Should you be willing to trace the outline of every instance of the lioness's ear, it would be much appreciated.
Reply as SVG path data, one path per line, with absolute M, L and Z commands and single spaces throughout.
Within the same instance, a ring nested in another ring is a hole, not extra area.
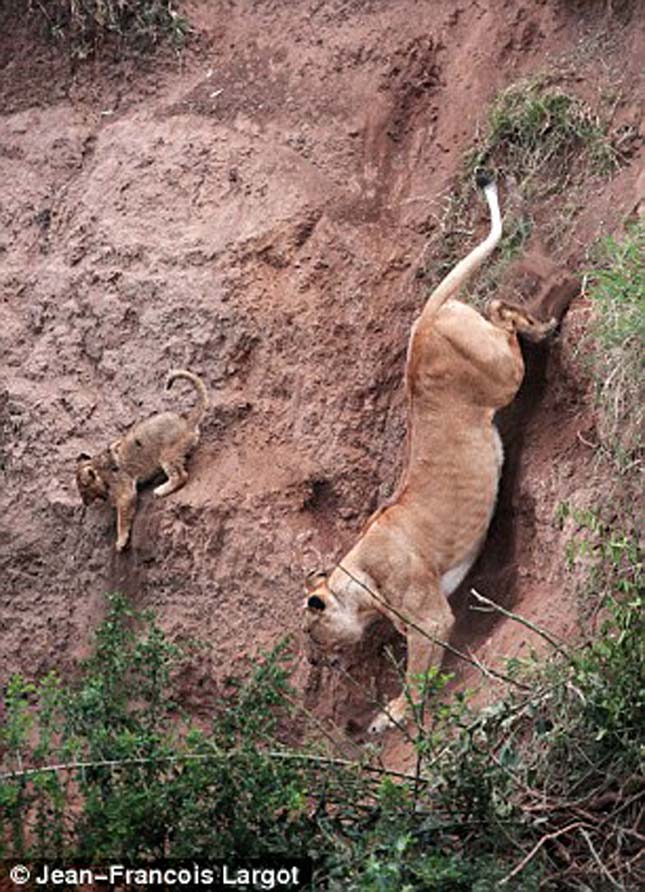
M 323 582 L 328 578 L 328 574 L 323 570 L 317 569 L 308 572 L 305 578 L 305 586 L 307 591 L 315 589 L 319 584 Z
M 309 609 L 320 611 L 324 611 L 326 607 L 325 603 L 320 597 L 316 595 L 312 595 L 308 600 L 307 605 Z
M 91 460 L 91 456 L 85 452 L 81 452 L 77 457 L 76 461 L 79 462 L 84 461 Z

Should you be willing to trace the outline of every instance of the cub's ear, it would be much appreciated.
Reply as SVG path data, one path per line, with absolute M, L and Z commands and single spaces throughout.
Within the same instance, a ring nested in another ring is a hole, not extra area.
M 325 610 L 326 606 L 325 602 L 318 595 L 314 595 L 308 598 L 307 607 L 312 610 L 321 611 L 321 612 Z
M 85 452 L 81 452 L 77 457 L 76 461 L 78 462 L 91 460 L 91 456 Z

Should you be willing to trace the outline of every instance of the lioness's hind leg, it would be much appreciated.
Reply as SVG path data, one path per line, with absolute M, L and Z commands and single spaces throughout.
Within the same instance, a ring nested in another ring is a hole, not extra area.
M 553 332 L 557 325 L 557 320 L 552 318 L 546 322 L 540 320 L 522 308 L 501 300 L 496 299 L 489 302 L 486 311 L 486 315 L 492 324 L 503 329 L 520 333 L 534 341 L 538 341 L 543 339 Z
M 179 489 L 188 481 L 188 472 L 186 471 L 183 458 L 172 462 L 162 462 L 161 466 L 168 479 L 166 482 L 158 486 L 154 490 L 154 494 L 159 497 L 166 496 Z

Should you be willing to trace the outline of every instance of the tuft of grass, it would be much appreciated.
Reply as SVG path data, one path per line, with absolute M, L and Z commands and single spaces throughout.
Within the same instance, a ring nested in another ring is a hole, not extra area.
M 428 252 L 431 262 L 421 273 L 431 290 L 465 253 L 474 239 L 477 217 L 482 215 L 482 203 L 473 184 L 473 173 L 479 166 L 494 170 L 499 182 L 506 185 L 504 200 L 504 234 L 493 263 L 481 273 L 467 296 L 468 301 L 479 307 L 503 284 L 506 271 L 511 262 L 521 255 L 531 235 L 533 224 L 533 204 L 578 185 L 585 174 L 607 175 L 618 166 L 622 157 L 610 140 L 606 123 L 581 99 L 548 85 L 546 75 L 530 81 L 520 81 L 499 94 L 490 107 L 483 135 L 477 139 L 474 147 L 464 158 L 461 172 L 445 207 L 432 224 L 433 233 Z M 569 203 L 559 218 L 558 236 L 561 241 L 579 206 Z
M 564 500 L 558 506 L 555 513 L 555 523 L 561 529 L 573 527 L 573 533 L 566 543 L 565 556 L 567 569 L 572 575 L 580 596 L 580 617 L 583 622 L 593 621 L 613 598 L 628 599 L 642 591 L 644 582 L 643 557 L 637 522 L 630 521 L 628 510 L 618 523 L 616 516 L 616 506 L 612 505 L 611 510 L 578 507 Z
M 515 177 L 525 195 L 539 184 L 540 192 L 561 190 L 574 173 L 579 156 L 585 155 L 586 167 L 599 174 L 606 174 L 618 166 L 619 158 L 608 136 L 607 127 L 585 102 L 559 89 L 549 87 L 543 77 L 533 81 L 517 83 L 502 92 L 494 102 L 490 111 L 484 136 L 469 157 L 468 166 L 472 169 L 482 165 L 493 166 L 503 173 Z
M 176 11 L 174 0 L 29 0 L 29 11 L 43 19 L 51 36 L 58 39 L 68 39 L 74 54 L 80 57 L 88 56 L 103 40 L 110 36 L 144 47 L 148 47 L 168 38 L 180 46 L 185 40 L 189 31 L 187 20 Z
M 591 301 L 594 315 L 590 331 L 593 344 L 592 364 L 599 410 L 598 429 L 601 440 L 621 470 L 640 467 L 642 460 L 642 433 L 644 418 L 645 387 L 643 345 L 645 338 L 645 278 L 642 261 L 645 251 L 645 221 L 641 220 L 630 227 L 622 241 L 609 236 L 596 251 L 596 268 L 588 274 L 586 294 Z

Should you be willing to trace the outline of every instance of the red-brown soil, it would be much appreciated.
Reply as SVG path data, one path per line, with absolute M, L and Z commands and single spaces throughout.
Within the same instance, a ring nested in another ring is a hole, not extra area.
M 183 699 L 200 716 L 212 711 L 223 681 L 287 633 L 294 635 L 295 679 L 312 714 L 360 737 L 374 694 L 388 694 L 399 684 L 374 635 L 353 661 L 354 681 L 326 672 L 314 677 L 301 654 L 299 622 L 305 568 L 341 557 L 372 510 L 395 488 L 404 431 L 402 375 L 407 335 L 426 294 L 417 270 L 423 261 L 457 172 L 496 92 L 522 77 L 548 69 L 565 88 L 608 111 L 613 126 L 637 135 L 629 159 L 613 178 L 594 176 L 572 196 L 557 195 L 533 208 L 539 240 L 531 246 L 556 264 L 555 278 L 578 271 L 594 238 L 620 229 L 640 198 L 635 192 L 642 152 L 638 72 L 644 49 L 639 3 L 574 2 L 362 0 L 204 2 L 185 7 L 198 35 L 183 53 L 75 62 L 8 14 L 0 39 L 0 348 L 4 367 L 0 390 L 0 679 L 18 671 L 32 677 L 51 669 L 70 674 L 88 649 L 108 591 L 125 590 L 138 607 L 153 607 L 173 640 L 204 642 L 179 680 Z M 541 640 L 513 622 L 491 623 L 464 607 L 470 585 L 566 638 L 580 633 L 576 601 L 564 561 L 565 534 L 553 524 L 556 505 L 567 498 L 587 499 L 594 427 L 591 395 L 577 347 L 589 316 L 584 298 L 577 298 L 552 346 L 529 349 L 527 379 L 517 402 L 502 417 L 508 457 L 499 506 L 484 556 L 454 601 L 460 624 L 455 641 L 492 665 L 539 645 Z M 190 389 L 162 393 L 165 373 L 178 365 L 202 373 L 214 398 L 186 488 L 162 501 L 142 492 L 130 551 L 114 555 L 114 516 L 108 508 L 82 509 L 73 481 L 75 456 L 101 448 L 143 414 L 190 403 Z M 511 271 L 502 289 L 531 292 L 531 275 Z M 461 683 L 479 682 L 477 672 L 450 659 Z M 393 732 L 388 743 L 392 760 L 405 763 Z M 567 211 L 566 237 L 554 236 L 553 224 Z

